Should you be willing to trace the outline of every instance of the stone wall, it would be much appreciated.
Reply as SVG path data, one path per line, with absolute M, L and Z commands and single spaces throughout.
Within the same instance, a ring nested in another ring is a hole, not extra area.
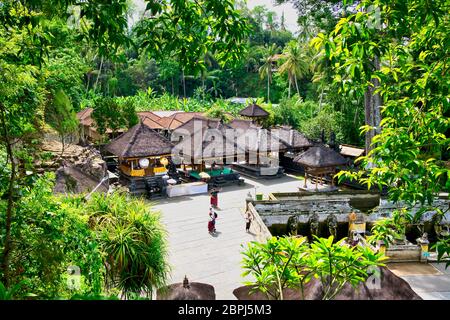
M 256 201 L 252 201 L 254 207 L 260 216 L 263 222 L 269 227 L 274 224 L 286 224 L 290 216 L 297 216 L 299 223 L 307 223 L 310 217 L 314 213 L 318 213 L 320 223 L 324 221 L 331 214 L 335 215 L 339 223 L 343 223 L 348 222 L 348 215 L 353 212 L 363 214 L 367 222 L 373 222 L 382 218 L 389 217 L 395 209 L 400 208 L 402 204 L 395 204 L 371 192 L 357 191 L 347 191 L 343 192 L 317 193 L 304 192 L 294 193 L 280 193 L 269 195 L 270 200 Z M 449 200 L 443 197 L 435 200 L 434 205 L 444 211 L 449 208 Z M 430 221 L 436 211 L 426 211 L 421 218 L 425 221 Z M 450 223 L 450 212 L 448 212 L 443 221 L 445 223 Z M 412 209 L 413 214 L 419 210 L 419 205 Z
M 52 133 L 47 133 L 45 136 L 41 146 L 42 151 L 51 154 L 50 159 L 36 163 L 36 167 L 39 172 L 45 172 L 52 171 L 56 173 L 56 180 L 54 192 L 59 193 L 80 193 L 89 192 L 94 189 L 107 174 L 107 167 L 99 152 L 94 147 L 84 147 L 73 144 L 68 144 L 63 147 L 59 141 L 53 139 Z M 105 192 L 109 189 L 106 181 L 97 190 L 100 192 Z

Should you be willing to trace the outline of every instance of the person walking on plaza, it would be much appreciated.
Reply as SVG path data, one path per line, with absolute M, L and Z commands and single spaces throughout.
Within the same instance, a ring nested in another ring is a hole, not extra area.
M 251 213 L 248 210 L 245 215 L 246 227 L 246 232 L 248 233 L 249 231 L 252 219 Z
M 218 208 L 218 194 L 219 190 L 216 188 L 215 188 L 211 190 L 210 195 L 210 203 L 213 208 Z
M 214 212 L 212 208 L 210 208 L 209 215 L 210 219 L 208 223 L 208 230 L 211 234 L 216 232 L 216 227 L 215 229 L 216 221 L 216 220 L 218 216 L 216 212 Z

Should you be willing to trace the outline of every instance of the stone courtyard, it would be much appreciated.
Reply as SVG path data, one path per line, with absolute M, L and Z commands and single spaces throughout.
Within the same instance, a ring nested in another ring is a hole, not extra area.
M 218 218 L 216 223 L 217 235 L 213 236 L 208 233 L 207 228 L 209 205 L 209 195 L 205 194 L 193 196 L 176 197 L 158 201 L 155 205 L 155 209 L 162 211 L 162 221 L 167 227 L 170 250 L 170 262 L 173 268 L 172 273 L 171 283 L 182 281 L 185 275 L 192 281 L 209 283 L 215 287 L 217 299 L 235 299 L 232 291 L 236 288 L 243 285 L 244 280 L 241 276 L 242 271 L 240 267 L 242 246 L 256 239 L 252 233 L 246 233 L 244 215 L 245 199 L 249 191 L 254 197 L 256 188 L 256 193 L 263 193 L 266 197 L 268 193 L 278 191 L 283 192 L 297 190 L 302 181 L 291 176 L 286 176 L 280 179 L 270 180 L 255 180 L 245 177 L 246 185 L 225 187 L 219 194 L 219 203 Z
M 219 194 L 219 201 L 218 218 L 216 223 L 217 235 L 213 236 L 208 233 L 207 228 L 209 205 L 209 195 L 205 194 L 192 196 L 177 197 L 160 200 L 154 203 L 154 208 L 162 212 L 162 220 L 166 227 L 168 234 L 170 256 L 169 260 L 172 267 L 170 283 L 182 282 L 184 276 L 188 276 L 189 281 L 206 283 L 214 285 L 217 299 L 236 299 L 232 293 L 235 288 L 242 286 L 245 279 L 241 277 L 242 271 L 241 265 L 242 256 L 241 252 L 248 242 L 256 240 L 255 232 L 246 233 L 244 216 L 245 200 L 249 191 L 254 198 L 255 193 L 263 193 L 265 198 L 269 193 L 282 192 L 295 192 L 304 184 L 303 180 L 291 175 L 287 175 L 279 179 L 269 180 L 256 180 L 245 177 L 245 185 L 225 187 Z M 450 269 L 444 270 L 442 264 L 430 263 L 424 272 L 423 267 L 412 264 L 405 263 L 393 266 L 392 271 L 406 280 L 423 299 L 450 299 Z M 316 187 L 310 184 L 308 180 L 308 187 Z

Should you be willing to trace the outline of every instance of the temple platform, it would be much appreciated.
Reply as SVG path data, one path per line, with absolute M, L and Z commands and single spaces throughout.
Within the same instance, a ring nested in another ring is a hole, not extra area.
M 250 176 L 248 177 L 259 179 L 273 179 L 280 178 L 284 176 L 284 168 L 280 166 L 276 167 L 266 167 L 258 165 L 242 164 L 233 164 L 232 167 L 235 171 L 237 171 L 243 175 Z
M 205 170 L 204 172 L 208 174 L 210 178 L 206 180 L 209 186 L 221 187 L 229 185 L 242 185 L 246 182 L 240 177 L 240 173 L 235 171 L 230 168 L 226 167 L 221 169 L 211 170 Z M 201 177 L 200 173 L 196 171 L 178 171 L 188 177 L 194 181 L 201 181 L 206 179 Z

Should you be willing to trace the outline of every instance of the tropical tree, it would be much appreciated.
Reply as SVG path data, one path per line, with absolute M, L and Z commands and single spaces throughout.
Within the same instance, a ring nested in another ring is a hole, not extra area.
M 223 100 L 218 100 L 217 102 L 212 105 L 204 115 L 211 118 L 219 119 L 223 122 L 225 123 L 229 122 L 233 119 L 233 115 L 229 112 L 229 108 L 225 101 Z
M 308 62 L 305 51 L 302 49 L 297 41 L 290 41 L 286 47 L 283 52 L 284 61 L 279 68 L 278 72 L 287 74 L 289 82 L 288 91 L 288 96 L 290 99 L 291 93 L 291 87 L 294 83 L 298 95 L 300 95 L 297 79 L 304 76 L 308 73 L 309 67 Z
M 273 67 L 274 57 L 277 52 L 278 52 L 278 48 L 275 44 L 271 44 L 267 49 L 265 56 L 261 61 L 263 63 L 259 69 L 259 73 L 262 80 L 263 79 L 267 76 L 267 97 L 269 103 L 270 101 L 270 85 L 272 81 L 272 76 L 274 65 Z
M 103 262 L 106 269 L 106 283 L 107 289 L 115 288 L 119 289 L 123 297 L 129 298 L 136 294 L 145 293 L 150 299 L 154 290 L 166 285 L 169 269 L 167 261 L 167 252 L 166 234 L 163 228 L 158 214 L 149 210 L 148 206 L 144 201 L 136 199 L 130 201 L 125 194 L 116 193 L 108 196 L 95 194 L 84 207 L 90 221 L 90 225 L 97 235 L 99 246 L 105 257 Z
M 354 288 L 359 284 L 367 280 L 369 269 L 376 267 L 383 266 L 382 261 L 386 259 L 383 253 L 374 253 L 369 247 L 355 246 L 349 246 L 345 244 L 345 238 L 335 242 L 332 235 L 328 239 L 315 237 L 315 241 L 311 245 L 309 260 L 310 260 L 309 267 L 314 271 L 314 277 L 318 278 L 322 285 L 322 300 L 332 300 L 342 289 L 346 284 L 350 284 Z
M 97 130 L 100 134 L 105 134 L 109 128 L 113 133 L 118 131 L 120 129 L 125 129 L 130 128 L 139 122 L 139 120 L 135 110 L 134 104 L 129 100 L 118 100 L 108 97 L 101 97 L 96 101 L 92 115 L 92 117 L 95 121 Z
M 102 276 L 102 270 L 97 263 L 101 257 L 100 253 L 96 250 L 96 241 L 86 222 L 73 205 L 69 204 L 67 198 L 63 199 L 53 195 L 54 179 L 54 174 L 47 174 L 41 177 L 31 174 L 21 184 L 21 199 L 15 203 L 14 212 L 15 221 L 10 235 L 13 240 L 9 261 L 9 279 L 10 286 L 5 290 L 10 292 L 9 297 L 13 299 L 19 299 L 27 297 L 33 297 L 41 299 L 49 299 L 58 297 L 67 298 L 74 292 L 67 286 L 65 275 L 69 266 L 78 266 L 84 279 L 85 288 L 80 288 L 80 292 L 99 294 L 102 290 L 102 285 L 98 285 Z M 0 210 L 6 209 L 7 201 L 0 199 Z M 4 226 L 5 218 L 2 214 L 0 218 L 0 224 Z
M 79 122 L 73 109 L 72 104 L 69 97 L 62 90 L 58 90 L 54 95 L 54 97 L 49 106 L 47 106 L 45 113 L 47 122 L 58 132 L 62 145 L 62 149 L 61 153 L 64 154 L 65 145 L 65 141 L 67 136 L 76 132 L 77 131 Z
M 123 57 L 121 49 L 132 44 L 128 33 L 127 2 L 122 0 L 105 1 L 101 0 L 75 1 L 46 0 L 42 1 L 21 1 L 7 0 L 0 3 L 0 70 L 0 149 L 6 150 L 6 158 L 0 172 L 0 196 L 1 200 L 0 221 L 0 279 L 8 291 L 15 284 L 11 266 L 12 255 L 19 253 L 14 246 L 17 236 L 24 230 L 32 228 L 33 219 L 21 224 L 15 222 L 20 218 L 18 208 L 29 182 L 27 178 L 35 172 L 34 161 L 39 161 L 38 154 L 39 131 L 44 123 L 44 107 L 50 99 L 43 85 L 48 77 L 42 70 L 51 55 L 51 51 L 60 45 L 59 39 L 52 29 L 52 20 L 64 21 L 77 35 L 75 42 L 80 42 L 94 49 L 93 60 L 100 62 L 99 71 L 104 69 L 115 58 Z M 147 1 L 147 10 L 152 14 L 141 27 L 142 45 L 162 60 L 167 56 L 175 56 L 191 70 L 202 68 L 204 64 L 198 60 L 208 49 L 215 53 L 222 65 L 238 60 L 245 50 L 245 42 L 249 30 L 246 21 L 234 7 L 234 1 Z M 65 85 L 61 87 L 48 83 L 54 93 L 61 89 L 69 96 L 74 97 Z M 102 70 L 94 81 L 94 86 L 99 83 Z M 134 109 L 127 106 L 123 108 L 133 113 Z M 54 77 L 58 83 L 64 77 Z M 86 93 L 90 94 L 89 90 L 90 85 L 86 85 Z M 114 85 L 114 79 L 110 84 Z
M 244 282 L 253 287 L 253 293 L 258 290 L 266 294 L 268 299 L 283 300 L 283 291 L 288 288 L 300 290 L 302 299 L 306 298 L 304 290 L 305 286 L 311 279 L 316 278 L 321 282 L 322 288 L 321 299 L 326 300 L 331 300 L 340 292 L 347 283 L 355 287 L 369 277 L 369 269 L 378 266 L 383 266 L 382 262 L 385 258 L 382 253 L 374 253 L 369 247 L 351 246 L 345 243 L 346 239 L 335 242 L 332 235 L 328 239 L 316 237 L 312 243 L 308 244 L 306 238 L 288 237 L 277 238 L 273 237 L 264 243 L 253 242 L 249 244 L 247 250 L 243 252 L 243 264 L 244 271 L 243 276 L 251 275 L 255 280 Z
M 244 284 L 253 286 L 252 293 L 258 290 L 264 293 L 269 300 L 283 300 L 283 291 L 287 288 L 291 287 L 296 288 L 301 284 L 306 283 L 309 279 L 297 271 L 296 267 L 302 259 L 307 254 L 308 246 L 305 238 L 293 238 L 285 237 L 279 238 L 273 237 L 265 243 L 252 242 L 248 246 L 247 250 L 242 253 L 244 257 L 242 263 L 244 270 L 242 276 L 246 276 L 251 275 L 255 280 L 246 282 Z
M 366 136 L 366 148 L 369 152 L 360 160 L 364 170 L 354 173 L 339 173 L 340 178 L 346 176 L 360 181 L 368 186 L 388 187 L 389 198 L 408 210 L 415 205 L 432 207 L 436 196 L 440 191 L 450 191 L 450 170 L 444 161 L 450 145 L 449 129 L 450 125 L 448 94 L 449 75 L 448 70 L 448 34 L 449 22 L 446 2 L 429 2 L 424 0 L 394 1 L 377 1 L 361 1 L 357 8 L 358 12 L 342 18 L 330 34 L 321 34 L 313 41 L 318 47 L 322 47 L 331 64 L 335 83 L 339 84 L 340 92 L 347 95 L 355 93 L 366 100 L 366 125 L 362 128 Z M 419 210 L 413 220 L 417 220 L 425 210 Z

